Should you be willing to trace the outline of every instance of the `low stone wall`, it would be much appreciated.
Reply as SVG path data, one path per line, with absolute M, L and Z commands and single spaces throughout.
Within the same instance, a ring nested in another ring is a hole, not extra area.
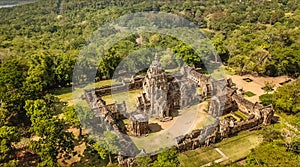
M 141 89 L 142 87 L 143 82 L 143 78 L 139 77 L 138 79 L 134 79 L 130 82 L 126 82 L 124 81 L 121 83 L 114 84 L 110 85 L 107 85 L 96 88 L 84 90 L 85 92 L 83 96 L 83 98 L 87 98 L 86 96 L 87 94 L 92 92 L 94 94 L 98 97 L 100 97 L 113 94 L 120 93 L 133 90 Z

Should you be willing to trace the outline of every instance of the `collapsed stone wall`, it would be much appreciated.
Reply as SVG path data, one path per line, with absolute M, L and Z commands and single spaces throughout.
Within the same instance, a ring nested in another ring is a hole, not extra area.
M 129 81 L 122 81 L 122 83 L 118 83 L 110 85 L 106 85 L 96 88 L 85 90 L 85 92 L 83 98 L 87 97 L 86 96 L 86 93 L 90 92 L 94 92 L 96 96 L 100 97 L 103 96 L 119 93 L 120 93 L 133 90 L 141 89 L 143 85 L 143 81 L 144 77 L 136 77 L 138 78 L 133 78 L 132 80 L 128 82 Z
M 97 117 L 99 117 L 108 123 L 112 126 L 114 130 L 118 132 L 119 130 L 118 126 L 116 122 L 121 119 L 125 117 L 128 117 L 128 113 L 126 111 L 126 106 L 125 102 L 124 102 L 120 104 L 115 104 L 115 103 L 107 105 L 103 99 L 101 98 L 104 96 L 113 94 L 118 93 L 120 93 L 132 90 L 141 89 L 143 81 L 143 77 L 136 77 L 129 81 L 130 82 L 123 81 L 120 83 L 110 85 L 100 86 L 102 87 L 92 89 L 84 90 L 84 95 L 83 93 L 82 99 L 85 99 L 86 101 Z
M 85 91 L 85 98 L 90 107 L 95 114 L 96 118 L 98 118 L 98 127 L 94 127 L 98 130 L 94 132 L 92 132 L 97 134 L 97 136 L 101 136 L 102 132 L 106 130 L 113 131 L 118 138 L 118 145 L 121 150 L 126 150 L 126 153 L 121 153 L 124 154 L 128 154 L 135 155 L 137 154 L 139 150 L 138 149 L 127 135 L 122 132 L 118 124 L 118 121 L 126 117 L 128 117 L 128 113 L 126 111 L 126 106 L 125 102 L 124 102 L 120 104 L 112 104 L 106 105 L 104 101 L 101 98 L 101 96 L 97 96 L 94 91 Z M 102 131 L 98 132 L 100 128 L 101 130 Z

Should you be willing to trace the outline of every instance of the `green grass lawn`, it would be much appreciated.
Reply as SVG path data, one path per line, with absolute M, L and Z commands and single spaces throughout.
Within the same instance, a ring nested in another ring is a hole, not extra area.
M 216 144 L 216 148 L 217 147 L 222 151 L 225 153 L 225 154 L 229 159 L 223 162 L 224 163 L 234 162 L 244 158 L 250 153 L 252 148 L 254 148 L 259 145 L 262 141 L 263 138 L 262 137 L 259 133 L 258 131 L 245 131 L 240 133 L 235 136 L 228 138 Z
M 214 148 L 210 147 L 203 147 L 205 148 L 200 148 L 198 149 L 185 152 L 179 154 L 179 156 L 180 166 L 185 167 L 194 167 L 204 165 L 208 163 L 216 160 L 222 158 L 222 157 Z
M 241 121 L 241 118 L 240 118 L 235 115 L 231 113 L 224 115 L 220 117 L 222 121 L 224 118 L 225 120 L 225 118 L 230 116 L 236 119 L 237 122 Z
M 245 120 L 248 119 L 248 116 L 243 113 L 240 111 L 236 111 L 235 114 L 239 116 Z
M 248 91 L 244 93 L 246 95 L 244 96 L 251 97 L 252 97 L 256 95 L 257 94 L 252 93 L 254 92 Z
M 137 148 L 142 149 L 144 149 L 147 153 L 151 153 L 160 150 L 160 149 L 169 148 L 175 144 L 174 139 L 173 141 L 173 136 L 168 133 L 158 134 L 158 135 L 154 133 L 150 133 L 147 137 L 133 137 L 131 136 L 132 141 L 133 141 Z
M 214 70 L 210 75 L 215 79 L 221 79 L 225 78 L 225 74 L 224 76 L 225 73 L 223 68 L 221 67 L 219 68 Z
M 119 93 L 111 95 L 103 96 L 102 98 L 106 103 L 107 104 L 113 104 L 114 102 L 123 103 L 121 102 L 125 101 L 126 105 L 128 111 L 131 111 L 135 109 L 136 107 L 136 100 L 138 96 L 142 93 L 142 90 L 140 89 L 138 90 L 133 90 L 126 92 Z
M 203 88 L 199 87 L 197 89 L 197 94 L 202 94 L 202 89 Z
M 93 84 L 91 84 L 83 88 L 77 88 L 73 93 L 72 91 L 72 87 L 67 87 L 54 90 L 51 93 L 60 99 L 61 101 L 66 102 L 71 106 L 74 105 L 73 96 L 76 98 L 81 98 L 79 97 L 83 94 L 83 90 L 85 89 L 88 89 L 100 87 L 106 85 L 110 85 L 116 82 L 113 80 L 102 80 L 104 81 L 100 81 Z

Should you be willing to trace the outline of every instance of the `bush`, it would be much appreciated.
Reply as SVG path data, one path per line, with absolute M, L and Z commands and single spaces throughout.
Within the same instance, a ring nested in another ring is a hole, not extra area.
M 268 105 L 272 104 L 272 100 L 273 96 L 272 94 L 264 94 L 260 96 L 259 97 L 260 102 L 261 100 L 261 104 L 265 106 Z

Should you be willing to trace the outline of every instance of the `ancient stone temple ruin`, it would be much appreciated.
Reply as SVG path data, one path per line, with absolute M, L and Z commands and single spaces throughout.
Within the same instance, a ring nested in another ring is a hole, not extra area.
M 185 66 L 181 68 L 180 74 L 176 75 L 166 74 L 156 56 L 144 77 L 135 77 L 129 82 L 124 82 L 89 90 L 85 90 L 83 97 L 98 117 L 109 126 L 102 127 L 108 130 L 112 130 L 116 132 L 121 142 L 121 146 L 128 150 L 130 146 L 133 153 L 142 152 L 135 145 L 129 137 L 122 134 L 125 133 L 137 137 L 146 137 L 149 132 L 149 117 L 157 118 L 161 121 L 170 121 L 172 117 L 172 112 L 178 109 L 182 109 L 195 103 L 200 103 L 209 98 L 208 108 L 206 112 L 215 118 L 212 124 L 203 127 L 199 129 L 194 129 L 190 132 L 174 138 L 175 144 L 173 146 L 180 152 L 194 149 L 210 145 L 241 131 L 257 128 L 271 124 L 274 113 L 272 106 L 263 106 L 258 103 L 253 103 L 246 99 L 239 91 L 231 79 L 216 79 L 212 77 L 198 72 L 191 67 Z M 142 88 L 142 92 L 137 98 L 136 110 L 132 111 L 127 110 L 125 102 L 118 104 L 106 104 L 102 97 L 114 93 L 119 93 Z M 124 167 L 131 167 L 135 166 L 135 156 L 124 156 L 120 153 L 118 158 L 119 166 Z M 118 122 L 129 117 L 129 125 L 122 129 Z M 148 155 L 153 159 L 157 158 L 157 153 Z M 236 111 L 241 112 L 245 117 L 237 116 Z M 201 91 L 200 94 L 196 93 L 199 87 Z

